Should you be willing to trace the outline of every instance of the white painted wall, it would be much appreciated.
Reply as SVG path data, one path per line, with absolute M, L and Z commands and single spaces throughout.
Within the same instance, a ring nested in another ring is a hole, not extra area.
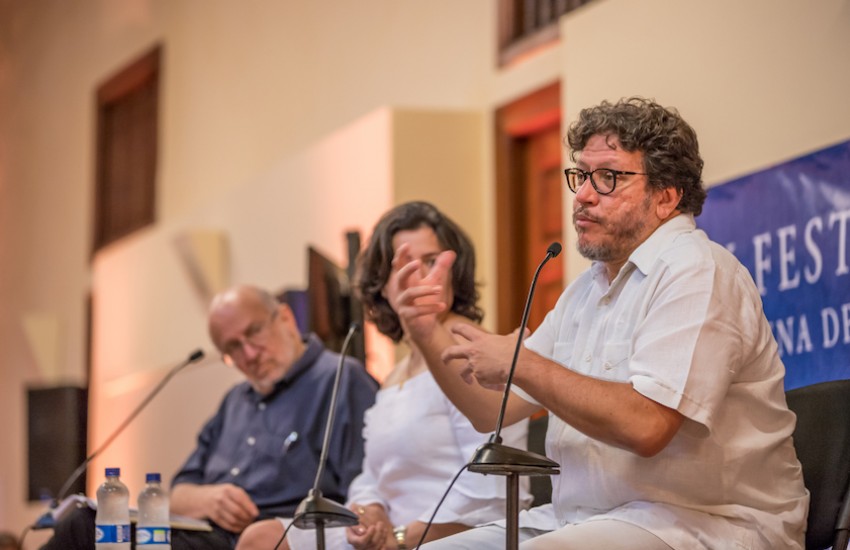
M 175 237 L 194 228 L 211 229 L 223 235 L 229 252 L 225 285 L 241 282 L 254 283 L 276 291 L 286 288 L 305 288 L 307 269 L 307 243 L 318 247 L 339 265 L 346 265 L 345 230 L 358 230 L 367 235 L 374 221 L 392 204 L 392 118 L 390 112 L 382 108 L 341 129 L 305 151 L 289 157 L 262 176 L 198 205 L 178 222 L 163 222 L 97 254 L 93 267 L 94 315 L 95 321 L 90 405 L 90 447 L 105 441 L 168 370 L 199 346 L 209 353 L 203 367 L 193 368 L 195 385 L 186 379 L 181 386 L 166 390 L 92 465 L 89 488 L 93 492 L 104 466 L 119 466 L 132 494 L 139 494 L 147 470 L 161 471 L 167 483 L 192 449 L 196 431 L 213 412 L 225 389 L 241 377 L 221 363 L 206 334 L 206 315 L 209 298 L 200 299 L 175 247 Z
M 759 0 L 713 2 L 660 0 L 633 2 L 614 0 L 593 3 L 562 20 L 564 84 L 562 88 L 565 125 L 575 119 L 581 107 L 633 95 L 655 98 L 662 104 L 676 106 L 698 133 L 704 163 L 704 182 L 713 185 L 849 138 L 850 138 L 850 69 L 850 3 L 846 0 L 818 0 L 814 2 Z M 588 264 L 574 254 L 568 260 L 568 275 L 573 277 Z M 575 250 L 569 234 L 567 250 Z M 571 193 L 564 194 L 571 205 Z

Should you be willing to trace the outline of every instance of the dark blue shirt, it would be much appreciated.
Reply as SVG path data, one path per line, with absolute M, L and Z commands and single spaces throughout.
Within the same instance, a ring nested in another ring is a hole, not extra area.
M 297 506 L 312 487 L 317 471 L 339 355 L 327 350 L 315 335 L 309 335 L 305 352 L 268 396 L 259 395 L 246 381 L 228 391 L 215 416 L 200 431 L 197 447 L 172 482 L 172 486 L 181 483 L 206 484 L 232 483 L 244 489 L 259 508 L 261 517 L 292 517 Z M 326 469 L 320 486 L 323 496 L 344 503 L 350 482 L 360 472 L 363 460 L 363 414 L 374 402 L 377 384 L 358 361 L 346 357 L 340 381 L 339 396 Z

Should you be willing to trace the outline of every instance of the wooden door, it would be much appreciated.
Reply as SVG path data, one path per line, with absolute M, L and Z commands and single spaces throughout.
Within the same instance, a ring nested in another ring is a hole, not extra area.
M 560 96 L 560 84 L 555 83 L 499 109 L 496 114 L 496 142 L 497 312 L 496 326 L 499 333 L 508 333 L 519 326 L 534 271 L 545 256 L 547 247 L 554 241 L 562 242 L 563 230 L 562 192 L 565 184 L 561 170 L 562 144 Z M 535 329 L 555 303 L 563 288 L 563 254 L 550 261 L 541 272 L 529 317 L 528 328 Z
M 527 139 L 525 165 L 525 193 L 528 198 L 525 215 L 527 227 L 524 245 L 527 255 L 524 263 L 526 288 L 530 285 L 535 269 L 545 256 L 548 248 L 552 242 L 563 242 L 562 213 L 562 191 L 564 184 L 562 169 L 560 125 L 531 135 Z M 528 326 L 533 329 L 539 326 L 548 311 L 553 308 L 563 289 L 563 260 L 560 256 L 549 261 L 540 273 L 531 307 Z

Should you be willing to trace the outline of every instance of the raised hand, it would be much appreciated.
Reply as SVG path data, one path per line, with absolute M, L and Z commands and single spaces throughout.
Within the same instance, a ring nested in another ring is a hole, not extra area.
M 461 372 L 461 376 L 469 385 L 475 381 L 483 387 L 494 390 L 503 391 L 508 377 L 511 361 L 516 347 L 517 332 L 504 336 L 489 333 L 477 326 L 466 324 L 453 325 L 451 330 L 453 334 L 459 337 L 459 343 L 445 349 L 442 354 L 442 361 L 460 360 L 465 361 L 466 365 Z
M 396 250 L 392 264 L 392 272 L 384 289 L 384 295 L 398 316 L 405 332 L 416 338 L 427 338 L 438 324 L 440 314 L 449 309 L 451 271 L 456 255 L 454 251 L 444 251 L 437 256 L 431 265 L 425 264 L 421 260 L 411 258 L 408 244 L 403 244 Z

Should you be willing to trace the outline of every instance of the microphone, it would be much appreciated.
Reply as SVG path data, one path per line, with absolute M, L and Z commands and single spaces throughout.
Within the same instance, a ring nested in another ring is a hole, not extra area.
M 360 328 L 357 323 L 351 323 L 341 350 L 330 402 L 330 406 L 318 468 L 313 488 L 309 492 L 307 497 L 298 504 L 292 524 L 301 529 L 317 529 L 317 546 L 320 550 L 324 550 L 324 527 L 333 527 L 351 526 L 359 524 L 359 519 L 356 514 L 342 505 L 323 497 L 319 487 L 326 465 L 338 396 L 339 385 L 345 357 L 353 336 Z
M 205 355 L 202 349 L 198 349 L 193 352 L 183 361 L 171 369 L 167 374 L 126 419 L 104 442 L 101 446 L 85 459 L 66 481 L 61 488 L 57 496 L 52 502 L 49 510 L 36 521 L 32 528 L 36 530 L 54 527 L 57 521 L 62 518 L 69 508 L 64 502 L 67 492 L 73 484 L 85 470 L 89 463 L 101 453 L 127 426 L 158 393 L 175 374 L 188 365 L 202 359 Z
M 522 343 L 524 332 L 526 328 L 534 293 L 539 275 L 542 269 L 549 260 L 558 256 L 563 248 L 559 242 L 553 242 L 547 248 L 546 255 L 537 268 L 532 280 L 522 316 L 517 341 L 506 384 L 495 431 L 491 440 L 496 443 L 501 443 L 502 440 L 500 435 L 514 373 Z
M 518 547 L 519 475 L 556 475 L 560 473 L 559 464 L 544 456 L 528 451 L 502 445 L 502 439 L 500 435 L 512 383 L 536 285 L 541 270 L 549 260 L 559 255 L 562 249 L 560 243 L 554 242 L 548 246 L 545 257 L 538 266 L 533 277 L 525 304 L 516 344 L 505 387 L 495 431 L 488 442 L 477 448 L 469 464 L 468 470 L 472 472 L 507 476 L 506 529 L 506 549 L 514 550 Z

